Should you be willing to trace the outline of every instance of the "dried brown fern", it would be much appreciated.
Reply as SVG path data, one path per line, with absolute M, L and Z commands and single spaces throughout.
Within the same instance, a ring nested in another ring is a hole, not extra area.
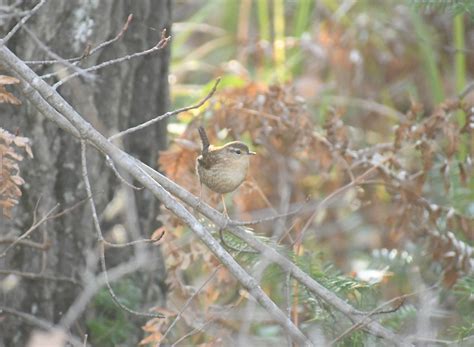
M 20 153 L 22 151 L 26 152 L 29 157 L 33 157 L 29 139 L 25 137 L 17 136 L 1 128 L 0 129 L 0 205 L 3 215 L 10 219 L 12 215 L 12 209 L 17 203 L 22 194 L 20 187 L 26 182 L 24 180 L 20 175 L 19 163 L 25 158 Z
M 467 266 L 450 266 L 443 255 L 435 258 L 435 254 L 456 254 L 456 259 L 468 259 L 473 255 L 461 255 L 455 247 L 459 242 L 446 242 L 445 238 L 473 240 L 474 219 L 437 197 L 433 180 L 439 177 L 447 194 L 452 190 L 453 172 L 458 175 L 461 184 L 466 187 L 472 179 L 474 171 L 471 161 L 473 148 L 467 147 L 468 152 L 464 159 L 458 155 L 463 144 L 461 135 L 472 137 L 472 107 L 458 99 L 448 99 L 428 114 L 419 103 L 414 103 L 405 115 L 400 118 L 387 143 L 366 144 L 354 135 L 354 129 L 349 126 L 343 110 L 336 110 L 326 115 L 324 125 L 315 124 L 303 101 L 290 87 L 276 86 L 264 87 L 253 82 L 245 87 L 221 91 L 215 98 L 203 118 L 195 119 L 170 149 L 160 159 L 161 166 L 170 177 L 194 192 L 198 191 L 194 170 L 194 161 L 198 153 L 199 142 L 197 126 L 205 123 L 212 144 L 234 139 L 242 140 L 257 147 L 258 154 L 253 160 L 250 170 L 250 184 L 244 185 L 235 194 L 234 202 L 240 211 L 256 211 L 278 201 L 278 173 L 285 169 L 291 192 L 291 202 L 300 203 L 310 196 L 316 199 L 323 199 L 371 168 L 376 168 L 370 179 L 358 182 L 364 192 L 354 197 L 364 209 L 361 214 L 380 231 L 378 247 L 401 248 L 406 240 L 427 240 L 433 259 L 443 264 L 451 280 L 445 283 L 451 284 L 461 275 L 473 270 Z M 296 233 L 306 223 L 307 215 L 301 214 L 292 216 Z M 328 211 L 325 222 L 337 221 L 339 213 Z M 459 112 L 466 113 L 466 124 L 460 124 L 455 115 Z M 425 226 L 435 231 L 440 237 L 425 232 Z M 347 205 L 344 194 L 339 197 L 342 206 Z M 269 232 L 264 225 L 259 225 L 259 232 Z

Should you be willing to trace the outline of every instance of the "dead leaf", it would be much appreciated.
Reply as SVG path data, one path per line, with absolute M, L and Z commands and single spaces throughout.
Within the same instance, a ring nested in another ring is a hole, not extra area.
M 5 75 L 0 75 L 0 85 L 5 85 L 16 84 L 20 83 L 20 80 L 14 77 Z

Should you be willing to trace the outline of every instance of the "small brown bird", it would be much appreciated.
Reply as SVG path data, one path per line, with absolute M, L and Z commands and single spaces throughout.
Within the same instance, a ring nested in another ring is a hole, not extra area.
M 203 146 L 201 155 L 197 158 L 196 165 L 196 170 L 200 180 L 201 184 L 205 184 L 208 188 L 217 193 L 221 194 L 224 207 L 224 212 L 227 214 L 226 208 L 222 194 L 228 193 L 233 191 L 239 187 L 246 177 L 249 165 L 249 156 L 257 153 L 250 151 L 247 145 L 239 141 L 234 141 L 218 147 L 210 145 L 207 135 L 203 127 L 199 127 L 199 132 Z

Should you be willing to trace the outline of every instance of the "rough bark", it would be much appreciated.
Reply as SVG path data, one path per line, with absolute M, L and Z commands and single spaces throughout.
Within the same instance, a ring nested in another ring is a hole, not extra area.
M 123 38 L 85 61 L 83 66 L 90 66 L 111 59 L 152 47 L 160 40 L 160 28 L 169 28 L 171 21 L 171 0 L 161 1 L 146 0 L 138 1 L 73 1 L 51 0 L 25 25 L 53 51 L 65 58 L 81 55 L 87 43 L 97 44 L 113 37 L 119 32 L 131 12 L 135 17 Z M 43 214 L 57 203 L 61 204 L 60 209 L 70 207 L 86 197 L 81 175 L 80 143 L 45 119 L 26 102 L 19 107 L 1 106 L 0 126 L 12 132 L 16 131 L 32 140 L 35 158 L 22 163 L 22 176 L 27 182 L 23 190 L 23 196 L 10 221 L 0 216 L 0 236 L 17 235 L 28 228 L 32 222 L 34 209 L 39 199 L 38 214 Z M 92 83 L 77 77 L 60 88 L 60 93 L 90 122 L 106 136 L 111 135 L 114 131 L 127 128 L 168 110 L 168 72 L 169 48 L 157 53 L 103 69 L 97 73 L 98 79 Z M 72 212 L 44 224 L 30 238 L 40 242 L 46 237 L 50 243 L 49 251 L 43 252 L 25 247 L 17 247 L 0 261 L 0 269 L 12 269 L 28 272 L 42 272 L 47 275 L 69 277 L 80 282 L 85 266 L 86 252 L 95 248 L 97 237 L 92 226 L 88 204 L 83 204 Z M 68 282 L 20 277 L 20 282 L 14 290 L 1 294 L 1 304 L 35 315 L 53 323 L 58 321 L 80 291 L 80 287 Z M 165 123 L 160 123 L 124 140 L 124 146 L 128 152 L 155 167 L 158 151 L 166 146 Z M 88 167 L 98 209 L 100 213 L 120 188 L 120 183 L 101 157 L 89 151 Z M 149 236 L 156 226 L 157 205 L 150 194 L 128 191 L 128 197 L 135 199 L 138 211 L 135 220 L 123 219 L 132 238 Z M 23 346 L 32 328 L 11 315 L 1 322 L 0 346 Z M 8 44 L 9 48 L 25 60 L 50 59 L 23 29 Z M 164 279 L 164 267 L 161 263 L 161 268 L 151 274 L 142 275 L 144 297 L 158 305 L 163 304 L 165 292 Z M 41 74 L 60 69 L 59 65 L 35 68 Z M 13 23 L 4 23 L 2 37 Z M 126 256 L 129 251 L 117 252 L 121 257 Z M 0 281 L 6 276 L 0 274 Z M 25 8 L 32 7 L 30 2 Z M 112 225 L 117 221 L 108 221 Z

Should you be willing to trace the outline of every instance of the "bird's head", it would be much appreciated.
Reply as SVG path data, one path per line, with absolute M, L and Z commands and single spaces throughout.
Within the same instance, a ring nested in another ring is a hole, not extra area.
M 227 156 L 235 159 L 236 160 L 244 159 L 248 160 L 248 156 L 255 155 L 256 153 L 249 150 L 248 146 L 242 142 L 238 141 L 234 141 L 228 143 L 221 147 L 221 151 Z

